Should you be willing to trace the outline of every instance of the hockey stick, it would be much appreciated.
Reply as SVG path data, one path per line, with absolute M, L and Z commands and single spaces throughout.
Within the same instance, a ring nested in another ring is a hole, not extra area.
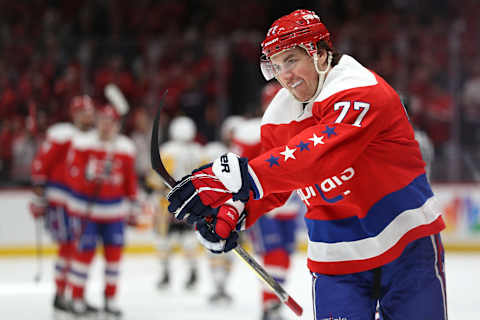
M 35 219 L 35 237 L 36 241 L 35 245 L 36 257 L 36 271 L 34 277 L 34 282 L 38 284 L 41 280 L 43 275 L 43 249 L 42 236 L 43 228 L 42 224 L 45 217 L 41 218 Z M 30 101 L 28 106 L 29 114 L 27 124 L 27 128 L 30 132 L 33 137 L 37 137 L 37 107 L 36 102 Z
M 36 264 L 37 269 L 34 277 L 34 281 L 35 283 L 39 283 L 41 281 L 43 268 L 43 256 L 42 252 L 43 248 L 42 243 L 42 219 L 35 219 L 35 225 L 36 247 Z
M 129 104 L 124 95 L 118 87 L 118 86 L 112 83 L 110 83 L 105 86 L 104 90 L 104 94 L 109 102 L 110 102 L 119 114 L 120 116 L 124 116 L 128 113 L 130 108 Z
M 233 250 L 237 256 L 241 258 L 257 275 L 277 296 L 281 302 L 288 306 L 297 316 L 301 316 L 303 312 L 303 308 L 293 299 L 273 277 L 269 275 L 263 267 L 249 254 L 240 245 L 233 249 Z M 152 129 L 151 144 L 151 160 L 152 168 L 158 173 L 165 183 L 171 190 L 177 183 L 170 175 L 165 168 L 160 157 L 158 136 L 160 112 L 163 106 L 166 93 L 166 90 L 161 99 L 160 104 L 157 110 Z

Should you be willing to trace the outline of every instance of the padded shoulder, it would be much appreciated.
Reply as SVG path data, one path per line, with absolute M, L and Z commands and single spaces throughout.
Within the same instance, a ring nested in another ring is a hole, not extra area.
M 92 130 L 84 133 L 80 132 L 76 134 L 72 137 L 72 147 L 79 150 L 84 150 L 97 144 L 98 139 L 96 130 Z
M 116 146 L 116 150 L 120 153 L 124 153 L 129 155 L 133 157 L 135 157 L 136 149 L 136 147 L 132 139 L 124 135 L 120 135 L 117 137 Z
M 65 122 L 66 123 L 59 123 L 51 126 L 47 131 L 47 139 L 52 142 L 59 143 L 64 143 L 70 140 L 73 136 L 78 130 L 73 124 Z
M 363 66 L 353 58 L 347 55 L 343 55 L 339 62 L 328 74 L 321 92 L 315 101 L 322 101 L 339 92 L 355 88 L 371 86 L 378 84 L 378 82 L 373 72 L 372 72 Z

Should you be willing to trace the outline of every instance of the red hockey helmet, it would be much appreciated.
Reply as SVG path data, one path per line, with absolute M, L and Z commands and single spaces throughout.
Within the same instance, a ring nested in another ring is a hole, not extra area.
M 72 98 L 70 105 L 70 113 L 73 114 L 79 111 L 91 112 L 92 114 L 94 111 L 94 104 L 92 99 L 87 95 L 82 95 L 80 96 L 76 96 Z
M 270 58 L 274 55 L 294 47 L 299 46 L 305 49 L 310 56 L 313 56 L 317 50 L 316 43 L 321 40 L 326 40 L 331 47 L 330 34 L 325 26 L 320 20 L 314 11 L 299 9 L 291 13 L 276 20 L 272 25 L 268 31 L 265 39 L 261 44 L 263 55 L 261 61 L 261 69 L 264 76 L 267 81 L 273 79 L 278 73 L 270 62 Z

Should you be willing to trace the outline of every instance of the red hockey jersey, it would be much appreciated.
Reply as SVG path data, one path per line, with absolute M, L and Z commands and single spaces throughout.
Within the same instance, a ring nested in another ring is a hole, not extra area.
M 261 141 L 261 118 L 255 118 L 243 121 L 233 135 L 231 149 L 236 154 L 249 159 L 255 158 L 263 152 L 272 148 L 273 146 Z M 299 211 L 301 210 L 301 205 L 299 202 L 292 199 L 290 201 L 286 201 L 290 196 L 291 192 L 286 195 L 285 204 L 272 210 L 271 206 L 268 208 L 263 207 L 263 202 L 251 202 L 247 209 L 248 212 L 253 216 L 258 216 L 268 212 L 268 215 L 283 220 L 294 219 Z M 253 211 L 257 211 L 254 214 Z
M 45 185 L 45 191 L 46 197 L 50 205 L 63 205 L 67 195 L 68 191 L 65 185 L 65 165 L 67 154 L 71 144 L 72 137 L 81 132 L 71 123 L 60 123 L 52 126 L 47 130 L 46 138 L 37 152 L 33 161 L 31 170 L 32 174 L 32 183 Z
M 119 135 L 111 141 L 105 142 L 100 140 L 97 131 L 93 131 L 87 134 L 74 137 L 68 158 L 66 179 L 70 192 L 67 208 L 70 215 L 85 216 L 92 220 L 110 222 L 124 219 L 131 211 L 132 201 L 136 200 L 137 186 L 137 177 L 135 171 L 135 148 L 131 140 L 125 136 Z
M 272 149 L 249 161 L 256 198 L 261 200 L 250 200 L 246 206 L 274 207 L 283 204 L 292 190 L 296 190 L 306 205 L 308 210 L 305 217 L 308 231 L 308 266 L 311 271 L 329 274 L 341 274 L 365 271 L 385 264 L 397 258 L 408 243 L 416 239 L 439 232 L 445 227 L 440 212 L 434 207 L 434 197 L 426 178 L 423 161 L 408 118 L 397 94 L 382 78 L 362 66 L 350 56 L 344 55 L 328 74 L 321 92 L 314 102 L 304 105 L 296 101 L 286 89 L 279 90 L 263 117 L 261 133 L 263 142 Z M 247 228 L 259 217 L 255 213 L 247 216 Z

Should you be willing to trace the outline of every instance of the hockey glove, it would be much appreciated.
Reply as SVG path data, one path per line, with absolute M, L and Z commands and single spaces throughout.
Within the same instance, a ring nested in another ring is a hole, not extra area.
M 197 222 L 196 227 L 196 235 L 202 245 L 213 253 L 220 253 L 227 252 L 235 248 L 238 243 L 238 234 L 236 230 L 238 223 L 240 217 L 236 209 L 229 205 L 222 205 L 219 209 L 216 215 L 211 217 L 208 217 Z
M 221 205 L 231 198 L 237 200 L 244 202 L 248 201 L 250 192 L 253 191 L 254 198 L 259 199 L 259 194 L 251 177 L 255 175 L 249 166 L 247 158 L 240 158 L 236 155 L 232 153 L 228 153 L 215 160 L 213 163 L 205 166 L 193 171 L 191 175 L 185 177 L 171 190 L 167 196 L 170 203 L 168 210 L 175 215 L 176 219 L 181 220 L 186 220 L 189 224 L 199 221 L 203 218 L 214 214 L 213 209 Z
M 127 222 L 128 226 L 134 227 L 139 230 L 145 230 L 149 229 L 152 225 L 153 215 L 153 210 L 148 202 L 131 201 L 130 206 L 130 211 L 127 217 Z
M 47 202 L 46 198 L 42 196 L 34 195 L 31 200 L 29 204 L 29 207 L 31 215 L 36 219 L 43 217 L 46 213 L 47 209 Z

